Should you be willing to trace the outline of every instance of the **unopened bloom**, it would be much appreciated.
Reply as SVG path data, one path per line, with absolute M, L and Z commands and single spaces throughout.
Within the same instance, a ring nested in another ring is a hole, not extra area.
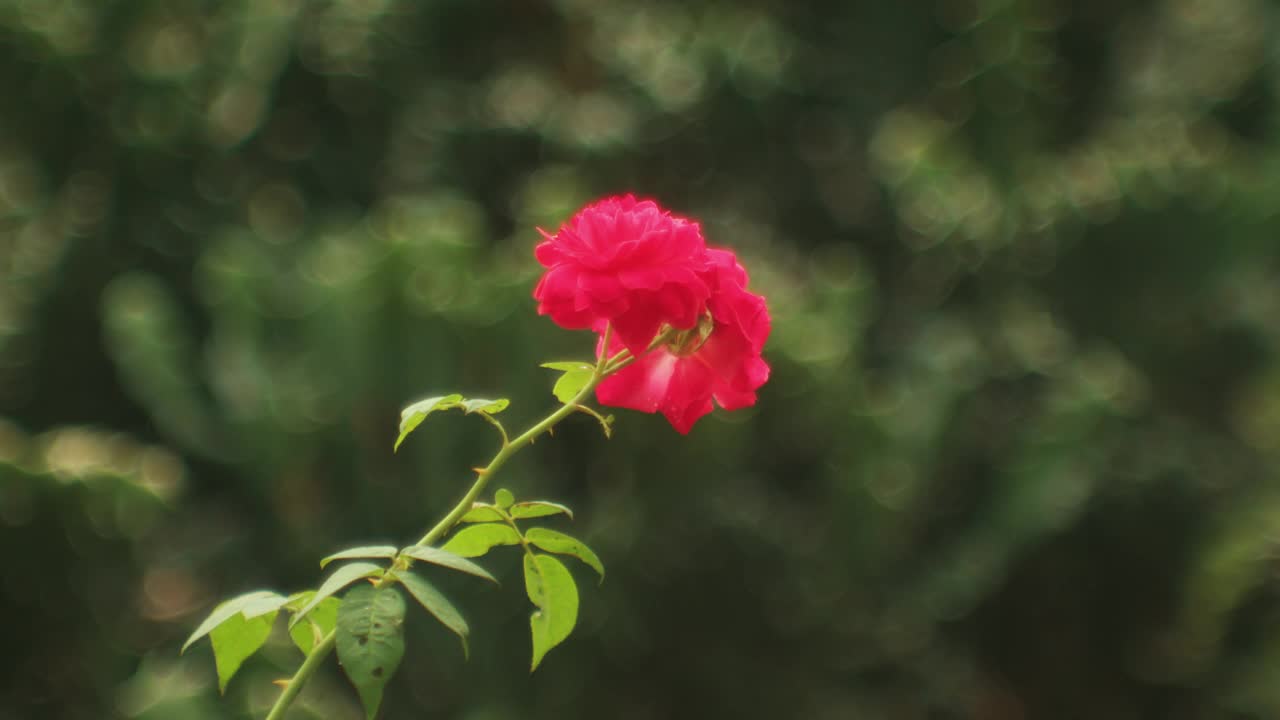
M 713 403 L 730 410 L 751 406 L 756 402 L 756 391 L 769 378 L 769 367 L 760 356 L 772 326 L 764 298 L 747 291 L 747 274 L 733 253 L 725 250 L 710 249 L 705 253 L 709 268 L 700 274 L 710 287 L 706 313 L 697 327 L 675 334 L 664 344 L 642 355 L 634 362 L 606 378 L 596 389 L 597 399 L 604 405 L 628 408 L 645 412 L 661 412 L 679 433 L 687 434 L 697 420 L 713 410 Z M 607 350 L 611 355 L 621 349 L 622 343 L 612 342 Z
M 704 312 L 710 292 L 705 276 L 707 267 L 705 243 L 698 224 L 669 213 L 653 202 L 625 195 L 607 198 L 583 208 L 553 235 L 542 233 L 546 240 L 535 247 L 536 258 L 547 270 L 533 292 L 540 312 L 565 329 L 593 329 L 601 332 L 607 323 L 624 346 L 637 354 L 644 351 L 662 326 L 692 330 Z

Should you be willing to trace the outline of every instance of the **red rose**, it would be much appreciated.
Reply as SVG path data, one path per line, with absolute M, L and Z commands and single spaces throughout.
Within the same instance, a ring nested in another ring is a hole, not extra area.
M 746 290 L 747 274 L 731 251 L 711 249 L 706 252 L 709 268 L 701 274 L 712 291 L 706 305 L 708 313 L 698 327 L 676 335 L 670 342 L 643 355 L 639 359 L 605 379 L 597 388 L 597 399 L 604 405 L 628 408 L 645 412 L 661 411 L 679 433 L 686 434 L 698 419 L 713 410 L 713 402 L 728 411 L 749 406 L 756 402 L 756 390 L 768 380 L 769 367 L 760 356 L 772 324 L 763 298 Z M 621 349 L 622 343 L 611 341 L 610 355 Z
M 611 324 L 616 338 L 636 355 L 644 351 L 664 324 L 683 330 L 693 328 L 703 313 L 710 290 L 703 276 L 707 267 L 705 242 L 697 223 L 670 214 L 653 202 L 628 195 L 603 199 L 580 210 L 553 235 L 542 233 L 546 240 L 535 248 L 536 259 L 547 269 L 534 291 L 539 313 L 549 315 L 554 322 L 567 329 L 603 329 L 606 323 Z

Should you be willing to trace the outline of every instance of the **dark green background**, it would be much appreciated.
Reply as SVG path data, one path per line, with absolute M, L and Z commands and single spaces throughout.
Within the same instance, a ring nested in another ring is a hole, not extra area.
M 480 419 L 436 416 L 396 455 L 390 453 L 400 406 L 445 391 L 513 398 L 507 424 L 521 426 L 555 407 L 543 361 L 588 356 L 592 338 L 560 330 L 533 311 L 535 226 L 553 229 L 587 200 L 630 189 L 701 221 L 710 242 L 736 247 L 773 310 L 772 377 L 753 410 L 706 418 L 682 438 L 660 418 L 622 411 L 613 441 L 582 416 L 519 456 L 500 482 L 520 496 L 564 500 L 579 512 L 569 529 L 594 545 L 610 570 L 602 588 L 578 565 L 583 607 L 578 632 L 529 677 L 527 609 L 514 552 L 490 558 L 500 591 L 463 577 L 440 580 L 474 625 L 470 663 L 447 632 L 421 615 L 410 617 L 408 654 L 387 695 L 384 718 L 818 718 L 1274 718 L 1280 711 L 1280 169 L 1276 5 L 1262 0 L 1034 0 L 661 2 L 396 0 L 2 0 L 0 28 L 0 719 L 259 718 L 300 658 L 281 631 L 219 697 L 207 643 L 179 657 L 178 645 L 218 599 L 252 589 L 315 587 L 323 554 L 364 541 L 410 542 L 448 508 L 495 445 Z M 359 718 L 357 698 L 331 663 L 305 693 L 292 718 Z

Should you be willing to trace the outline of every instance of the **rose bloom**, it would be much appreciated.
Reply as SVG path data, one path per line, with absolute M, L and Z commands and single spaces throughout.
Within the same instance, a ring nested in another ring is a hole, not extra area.
M 714 403 L 728 411 L 754 405 L 757 390 L 769 378 L 769 367 L 760 356 L 770 331 L 771 321 L 764 298 L 747 291 L 748 275 L 731 251 L 710 249 L 705 253 L 710 267 L 700 274 L 710 287 L 706 313 L 696 328 L 678 333 L 664 345 L 654 349 L 602 381 L 596 391 L 598 401 L 603 405 L 627 408 L 650 413 L 660 411 L 680 434 L 688 433 L 697 420 L 711 411 Z M 623 343 L 612 341 L 608 350 L 611 356 L 622 348 Z
M 703 313 L 710 291 L 705 278 L 707 266 L 705 242 L 697 223 L 672 215 L 651 200 L 638 200 L 630 194 L 602 199 L 581 209 L 552 236 L 540 230 L 546 239 L 535 248 L 536 259 L 548 269 L 533 292 L 540 312 L 565 329 L 593 329 L 601 332 L 608 323 L 619 341 L 636 355 L 644 351 L 663 325 L 683 329 L 694 329 Z

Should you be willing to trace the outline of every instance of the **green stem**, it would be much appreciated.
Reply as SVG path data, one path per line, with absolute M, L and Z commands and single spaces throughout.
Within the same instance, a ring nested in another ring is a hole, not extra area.
M 610 363 L 602 358 L 597 364 L 590 380 L 572 399 L 514 439 L 504 443 L 498 452 L 485 467 L 476 470 L 478 476 L 470 488 L 449 513 L 417 542 L 416 546 L 428 546 L 438 541 L 466 514 L 494 476 L 510 457 L 548 431 L 566 417 L 576 411 L 579 404 L 584 401 L 603 378 L 622 365 L 610 367 Z M 323 661 L 336 645 L 336 630 L 328 633 L 315 647 L 287 684 L 265 720 L 282 720 L 290 705 Z M 606 348 L 609 330 L 606 328 Z M 379 586 L 386 580 L 378 580 Z
M 477 479 L 456 506 L 434 527 L 417 542 L 417 546 L 428 546 L 442 538 L 472 506 L 492 478 L 511 456 L 532 442 L 539 436 L 548 431 L 566 417 L 576 411 L 576 406 L 586 398 L 604 376 L 601 368 L 597 368 L 591 379 L 570 402 L 564 404 L 554 412 L 503 446 L 485 467 L 477 470 Z
M 284 687 L 283 691 L 267 716 L 266 720 L 283 720 L 285 714 L 293 701 L 310 678 L 334 648 L 336 643 L 336 630 L 328 632 L 321 641 L 315 645 L 303 663 Z

